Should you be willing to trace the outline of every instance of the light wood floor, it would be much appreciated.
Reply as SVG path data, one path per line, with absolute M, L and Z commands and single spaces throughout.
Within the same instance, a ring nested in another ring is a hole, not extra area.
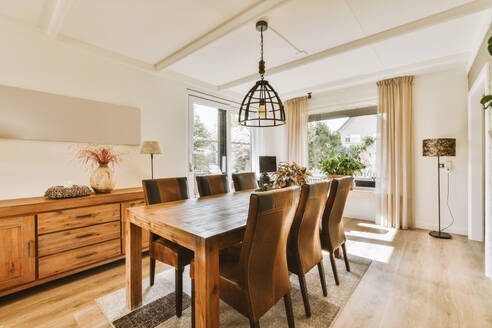
M 345 307 L 341 311 L 333 327 L 492 327 L 492 281 L 485 278 L 483 274 L 484 252 L 483 243 L 474 242 L 458 235 L 451 240 L 438 240 L 428 236 L 428 232 L 423 230 L 401 231 L 380 228 L 363 221 L 345 219 L 345 226 L 349 241 L 348 253 L 373 259 L 373 262 Z M 111 327 L 93 299 L 124 287 L 125 271 L 124 262 L 120 261 L 16 294 L 0 298 L 0 328 L 45 327 Z M 144 261 L 144 278 L 148 271 L 148 257 Z M 165 269 L 165 265 L 158 265 L 157 271 Z

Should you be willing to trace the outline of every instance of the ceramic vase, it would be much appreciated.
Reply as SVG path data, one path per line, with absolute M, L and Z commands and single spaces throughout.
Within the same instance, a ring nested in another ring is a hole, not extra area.
M 108 193 L 113 190 L 115 185 L 114 172 L 107 164 L 100 164 L 98 168 L 93 171 L 90 178 L 90 183 L 92 187 L 96 193 Z

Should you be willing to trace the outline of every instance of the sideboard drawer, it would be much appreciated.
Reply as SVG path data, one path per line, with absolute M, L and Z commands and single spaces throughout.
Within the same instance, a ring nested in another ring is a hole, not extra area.
M 40 258 L 38 263 L 39 273 L 39 279 L 44 278 L 59 273 L 63 272 L 96 262 L 120 255 L 121 251 L 120 239 L 113 240 L 68 251 L 61 253 Z
M 112 204 L 86 207 L 38 214 L 38 234 L 42 234 L 87 226 L 95 224 L 120 220 L 120 203 Z
M 110 240 L 120 238 L 120 220 L 81 228 L 40 235 L 38 238 L 38 256 L 45 256 L 64 251 Z

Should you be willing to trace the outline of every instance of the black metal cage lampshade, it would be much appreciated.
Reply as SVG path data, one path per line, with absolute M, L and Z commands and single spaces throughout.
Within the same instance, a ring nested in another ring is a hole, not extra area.
M 268 82 L 264 79 L 265 67 L 265 63 L 263 59 L 263 33 L 268 27 L 267 21 L 259 21 L 255 24 L 257 29 L 261 34 L 261 59 L 259 63 L 259 68 L 260 78 L 252 88 L 247 93 L 242 102 L 239 113 L 239 124 L 250 127 L 270 127 L 284 125 L 286 121 L 284 107 L 278 94 Z

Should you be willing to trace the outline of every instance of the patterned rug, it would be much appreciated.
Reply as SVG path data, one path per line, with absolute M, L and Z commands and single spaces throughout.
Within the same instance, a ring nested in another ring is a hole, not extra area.
M 190 286 L 189 272 L 185 269 L 184 276 L 183 314 L 180 319 L 175 316 L 174 278 L 174 268 L 156 275 L 154 287 L 150 287 L 148 279 L 143 280 L 143 306 L 131 312 L 126 308 L 125 289 L 121 289 L 97 299 L 97 303 L 109 321 L 116 328 L 186 328 L 191 327 Z M 324 263 L 328 293 L 328 297 L 323 297 L 317 267 L 313 268 L 306 276 L 308 291 L 312 314 L 311 318 L 306 318 L 298 280 L 296 274 L 290 277 L 292 289 L 291 293 L 295 319 L 296 327 L 330 327 L 340 310 L 347 301 L 372 261 L 349 254 L 351 268 L 351 272 L 346 272 L 343 260 L 336 260 L 340 281 L 340 286 L 335 285 L 328 254 L 324 255 Z M 220 305 L 220 327 L 249 327 L 249 321 L 221 300 Z M 287 327 L 283 300 L 280 300 L 276 305 L 260 319 L 260 326 L 265 327 Z

